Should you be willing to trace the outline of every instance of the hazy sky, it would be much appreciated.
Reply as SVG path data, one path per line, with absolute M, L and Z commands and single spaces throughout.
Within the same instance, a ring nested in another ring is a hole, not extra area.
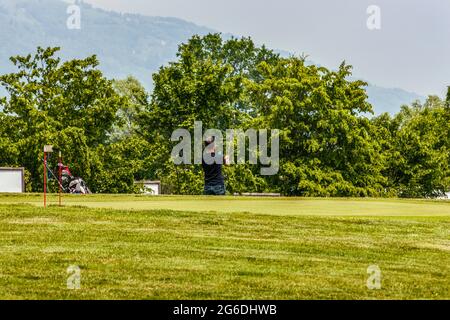
M 297 54 L 305 53 L 309 55 L 309 59 L 325 66 L 335 68 L 343 59 L 354 66 L 354 74 L 382 86 L 403 88 L 423 95 L 434 94 L 444 95 L 446 86 L 450 84 L 450 0 L 269 0 L 98 0 L 84 0 L 97 6 L 124 12 L 140 13 L 145 15 L 178 17 L 222 32 L 253 37 L 259 43 L 263 43 L 273 48 L 287 50 Z M 369 5 L 378 5 L 381 10 L 381 30 L 370 31 L 365 24 L 369 16 L 366 11 Z

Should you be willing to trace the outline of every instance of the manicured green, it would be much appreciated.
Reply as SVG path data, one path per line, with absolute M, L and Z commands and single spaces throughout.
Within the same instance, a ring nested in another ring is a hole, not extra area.
M 44 208 L 19 202 L 38 202 L 40 195 L 0 196 L 0 298 L 5 299 L 450 299 L 450 203 L 428 201 L 288 199 L 197 198 L 204 207 L 197 212 L 182 210 L 183 204 L 192 211 L 194 198 L 168 197 L 153 198 L 126 196 L 94 196 L 82 198 L 65 198 L 66 203 L 118 207 L 122 209 L 73 206 Z M 368 265 L 378 265 L 382 272 L 382 290 L 368 290 L 366 286 Z M 81 290 L 68 290 L 66 284 L 68 275 L 65 270 L 71 265 L 78 265 L 81 269 Z M 136 210 L 158 205 L 180 210 Z M 406 211 L 401 215 L 393 216 L 387 207 Z M 265 206 L 278 215 L 251 213 L 262 211 Z M 218 207 L 220 212 L 206 212 Z M 336 210 L 337 216 L 326 216 Z M 126 205 L 135 210 L 123 210 Z M 282 203 L 289 203 L 285 210 Z M 236 213 L 230 211 L 249 211 Z
M 135 210 L 162 210 L 203 211 L 211 211 L 223 213 L 248 212 L 259 214 L 282 215 L 315 215 L 340 216 L 450 216 L 450 201 L 431 200 L 381 199 L 366 199 L 354 198 L 342 199 L 332 198 L 328 199 L 320 198 L 258 198 L 236 197 L 231 196 L 218 198 L 205 196 L 162 196 L 158 197 L 137 195 L 91 195 L 87 196 L 63 195 L 63 205 L 80 205 L 95 208 L 105 208 Z M 6 195 L 0 196 L 0 203 L 17 203 L 43 205 L 43 196 L 39 194 L 28 194 L 24 195 Z M 48 204 L 58 204 L 57 195 L 48 195 Z

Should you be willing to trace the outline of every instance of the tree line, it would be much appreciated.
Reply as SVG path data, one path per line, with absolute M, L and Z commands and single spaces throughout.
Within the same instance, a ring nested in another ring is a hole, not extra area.
M 161 180 L 164 194 L 201 194 L 203 185 L 202 166 L 192 165 L 175 166 L 170 157 L 174 144 L 170 139 L 173 131 L 180 128 L 193 130 L 195 121 L 202 121 L 205 128 L 228 129 L 280 129 L 280 170 L 276 176 L 261 176 L 259 165 L 240 164 L 225 168 L 227 191 L 231 193 L 252 192 L 277 192 L 287 196 L 350 197 L 439 197 L 450 190 L 450 88 L 445 99 L 432 95 L 423 103 L 418 101 L 409 106 L 403 106 L 395 116 L 384 114 L 375 117 L 365 90 L 366 82 L 350 80 L 351 66 L 343 62 L 336 71 L 308 64 L 303 57 L 283 57 L 264 46 L 256 46 L 250 38 L 224 40 L 220 34 L 195 36 L 179 46 L 176 58 L 153 74 L 154 88 L 150 94 L 133 76 L 122 80 L 108 80 L 98 68 L 99 62 L 96 56 L 65 61 L 57 57 L 58 48 L 38 48 L 34 54 L 11 57 L 17 72 L 0 76 L 0 85 L 8 92 L 0 101 L 0 166 L 25 166 L 27 191 L 40 192 L 43 187 L 42 147 L 47 143 L 63 153 L 64 161 L 77 176 L 82 176 L 95 193 L 138 193 L 141 187 L 135 181 L 150 179 Z M 52 158 L 49 166 L 56 167 L 56 159 Z M 56 191 L 56 181 L 52 186 Z

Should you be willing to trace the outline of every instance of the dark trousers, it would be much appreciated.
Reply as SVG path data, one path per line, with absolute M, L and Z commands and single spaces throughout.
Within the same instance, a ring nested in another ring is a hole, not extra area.
M 225 195 L 226 191 L 225 190 L 225 186 L 222 184 L 218 184 L 220 185 L 205 185 L 204 190 L 204 195 Z

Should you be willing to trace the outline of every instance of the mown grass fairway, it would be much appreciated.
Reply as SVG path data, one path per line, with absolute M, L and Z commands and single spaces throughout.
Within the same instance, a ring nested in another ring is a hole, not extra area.
M 37 195 L 22 196 L 0 196 L 0 298 L 9 299 L 293 299 L 450 299 L 450 202 L 432 201 L 384 200 L 263 199 L 171 197 L 153 198 L 126 196 L 65 197 L 65 203 L 75 205 L 83 204 L 89 207 L 51 207 L 46 209 L 36 206 L 42 198 Z M 366 286 L 368 265 L 378 265 L 382 271 L 382 290 L 368 290 Z M 66 268 L 71 265 L 78 265 L 81 269 L 81 290 L 68 290 Z
M 135 195 L 99 195 L 77 196 L 64 195 L 63 204 L 69 206 L 75 205 L 96 208 L 103 208 L 133 210 L 174 210 L 194 212 L 245 213 L 280 215 L 295 215 L 346 216 L 445 216 L 450 218 L 450 201 L 418 200 L 378 199 L 360 199 L 288 198 L 257 198 L 235 197 L 179 196 L 164 196 L 158 197 Z M 43 205 L 43 197 L 39 194 L 28 194 L 24 195 L 0 195 L 0 203 Z M 48 197 L 49 204 L 57 204 L 58 200 L 55 194 Z

